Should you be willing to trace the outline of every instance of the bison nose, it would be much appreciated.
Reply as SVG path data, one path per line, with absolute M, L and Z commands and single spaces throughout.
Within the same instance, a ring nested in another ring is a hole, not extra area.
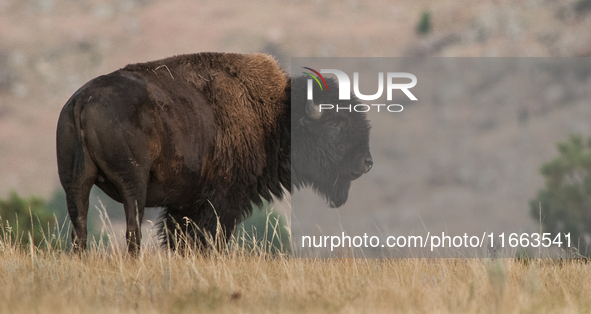
M 373 161 L 371 156 L 367 156 L 365 160 L 365 173 L 369 172 L 371 169 L 373 165 Z

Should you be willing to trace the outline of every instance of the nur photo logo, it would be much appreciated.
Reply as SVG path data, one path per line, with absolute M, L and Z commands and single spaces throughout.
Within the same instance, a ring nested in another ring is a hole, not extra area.
M 384 92 L 384 77 L 386 77 L 386 101 L 392 101 L 393 90 L 400 90 L 412 101 L 418 101 L 417 97 L 409 90 L 417 85 L 417 78 L 414 74 L 403 72 L 387 72 L 385 76 L 383 71 L 378 73 L 378 85 L 377 92 L 372 95 L 366 95 L 361 93 L 359 87 L 359 72 L 353 72 L 353 90 L 354 94 L 359 100 L 366 101 L 371 101 L 380 99 Z M 312 78 L 308 80 L 307 89 L 307 100 L 313 103 L 313 85 L 315 80 L 321 91 L 328 91 L 328 86 L 324 77 L 322 74 L 331 74 L 335 75 L 338 81 L 339 91 L 339 100 L 351 100 L 351 81 L 349 75 L 343 71 L 336 69 L 321 69 L 320 72 L 308 67 L 302 67 L 312 72 L 302 72 Z M 363 103 L 354 105 L 330 104 L 318 104 L 320 112 L 327 110 L 345 111 L 368 112 L 373 109 L 379 112 L 382 108 L 386 111 L 395 113 L 404 111 L 404 107 L 400 104 L 376 103 Z M 402 80 L 406 80 L 406 82 L 399 82 Z

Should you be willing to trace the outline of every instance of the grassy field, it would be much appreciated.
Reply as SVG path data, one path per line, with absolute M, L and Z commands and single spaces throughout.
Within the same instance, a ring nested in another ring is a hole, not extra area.
M 149 245 L 138 260 L 126 257 L 117 246 L 94 246 L 81 257 L 62 250 L 21 247 L 5 241 L 0 243 L 0 313 L 304 313 L 586 313 L 591 311 L 591 266 L 580 260 L 567 260 L 465 259 L 306 259 L 267 255 L 257 248 L 249 249 L 232 244 L 228 252 L 203 255 L 188 252 L 184 257 L 158 248 L 154 244 Z

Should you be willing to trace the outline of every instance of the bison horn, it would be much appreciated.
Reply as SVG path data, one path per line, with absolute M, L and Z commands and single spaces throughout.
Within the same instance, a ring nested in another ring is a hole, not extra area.
M 320 111 L 320 106 L 316 105 L 315 104 L 313 100 L 312 93 L 313 88 L 312 87 L 312 80 L 308 80 L 308 88 L 306 108 L 305 107 L 306 115 L 311 119 L 312 119 L 316 120 L 321 118 L 322 114 L 321 109 Z
M 314 100 L 308 100 L 306 106 L 306 114 L 310 119 L 314 119 L 315 120 L 320 119 L 323 113 L 321 112 L 320 107 L 319 105 L 314 105 L 316 104 L 312 101 Z

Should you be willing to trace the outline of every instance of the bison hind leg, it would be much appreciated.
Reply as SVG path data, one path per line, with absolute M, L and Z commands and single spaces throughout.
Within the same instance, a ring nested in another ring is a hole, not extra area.
M 80 253 L 84 251 L 86 247 L 87 237 L 87 218 L 90 192 L 96 177 L 96 167 L 88 161 L 83 171 L 74 175 L 68 183 L 63 184 L 66 195 L 67 206 L 69 215 L 73 225 L 72 235 L 72 241 L 73 249 L 76 253 Z
M 68 123 L 70 119 L 73 120 L 70 112 L 64 110 L 58 124 L 57 144 L 58 158 L 58 169 L 60 180 L 66 194 L 67 207 L 69 216 L 73 225 L 72 235 L 72 240 L 73 250 L 78 253 L 82 252 L 86 249 L 87 235 L 87 217 L 90 191 L 97 177 L 97 167 L 80 141 L 76 134 L 73 123 Z

